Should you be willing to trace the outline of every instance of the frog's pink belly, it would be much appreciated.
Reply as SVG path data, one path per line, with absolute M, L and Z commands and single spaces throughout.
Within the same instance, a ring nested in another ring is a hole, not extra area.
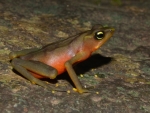
M 58 58 L 58 57 L 54 59 L 50 59 L 47 63 L 47 65 L 48 65 L 54 68 L 58 71 L 58 75 L 62 73 L 66 70 L 65 67 L 66 60 L 67 61 L 71 58 L 69 57 L 65 56 L 67 57 L 63 56 L 65 57 Z
M 71 59 L 74 55 L 74 52 L 70 51 L 67 51 L 69 50 L 63 52 L 62 54 L 60 51 L 59 49 L 59 51 L 55 50 L 54 52 L 48 53 L 44 55 L 44 59 L 43 57 L 39 57 L 38 59 L 38 56 L 36 60 L 44 63 L 45 64 L 46 64 L 56 69 L 58 73 L 57 75 L 61 74 L 62 73 L 66 70 L 65 65 L 65 63 Z M 33 76 L 35 76 L 37 78 L 46 78 L 42 76 L 31 72 Z

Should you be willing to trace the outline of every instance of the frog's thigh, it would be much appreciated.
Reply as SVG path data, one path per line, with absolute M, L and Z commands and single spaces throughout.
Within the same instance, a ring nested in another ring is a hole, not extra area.
M 12 65 L 14 68 L 16 70 L 26 78 L 33 83 L 35 83 L 46 88 L 49 88 L 46 83 L 38 79 L 31 75 L 31 74 L 28 70 L 27 72 L 27 68 L 26 70 L 21 64 L 20 66 L 20 60 L 16 58 L 17 59 L 13 59 L 11 63 L 12 63 Z M 18 66 L 18 64 L 19 64 L 19 65 Z M 51 89 L 51 88 L 50 87 L 50 89 Z
M 27 49 L 19 51 L 14 51 L 9 53 L 9 58 L 12 59 L 17 58 L 17 57 L 25 55 L 31 52 L 38 51 L 40 49 L 38 48 L 35 48 L 31 49 Z
M 24 60 L 16 58 L 12 60 L 12 64 L 14 68 L 17 66 L 15 65 L 20 66 L 26 69 L 27 70 L 29 70 L 39 75 L 50 78 L 51 79 L 52 79 L 56 78 L 57 74 L 58 74 L 56 69 L 50 66 L 38 61 Z M 26 74 L 24 74 L 22 75 L 26 77 Z M 21 71 L 23 70 L 18 70 Z

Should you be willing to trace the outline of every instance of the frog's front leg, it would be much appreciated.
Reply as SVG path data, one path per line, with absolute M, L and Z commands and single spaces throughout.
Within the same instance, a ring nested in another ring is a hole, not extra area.
M 80 53 L 75 56 L 70 60 L 65 63 L 65 66 L 68 73 L 75 86 L 76 87 L 78 92 L 81 93 L 83 93 L 92 92 L 88 90 L 84 88 L 83 88 L 75 72 L 72 66 L 73 64 L 83 58 L 85 54 L 84 53 Z
M 52 79 L 56 78 L 57 74 L 57 70 L 52 67 L 49 66 L 41 62 L 37 61 L 25 60 L 17 58 L 16 58 L 12 60 L 11 63 L 15 70 L 16 70 L 22 75 L 26 78 L 33 83 L 35 83 L 48 89 L 56 91 L 63 91 L 55 87 L 49 86 L 44 82 L 34 77 L 30 72 L 30 71 L 39 75 Z

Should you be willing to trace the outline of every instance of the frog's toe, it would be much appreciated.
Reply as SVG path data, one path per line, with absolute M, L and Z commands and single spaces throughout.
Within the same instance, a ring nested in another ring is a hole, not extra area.
M 89 87 L 85 89 L 86 88 L 84 88 L 80 90 L 76 90 L 80 93 L 90 93 L 99 94 L 99 92 L 94 90 L 94 88 L 93 87 Z
M 87 89 L 84 88 L 80 90 L 76 90 L 80 93 L 90 93 L 91 91 Z

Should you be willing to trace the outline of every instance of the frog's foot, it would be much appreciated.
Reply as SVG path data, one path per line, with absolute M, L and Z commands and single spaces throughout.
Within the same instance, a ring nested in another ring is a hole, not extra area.
M 90 93 L 99 94 L 99 92 L 94 90 L 94 88 L 93 87 L 89 87 L 87 88 L 83 88 L 79 90 L 78 90 L 74 88 L 73 90 L 78 92 L 82 94 L 83 93 Z
M 76 90 L 80 93 L 90 93 L 91 91 L 87 89 L 84 88 L 80 90 Z

